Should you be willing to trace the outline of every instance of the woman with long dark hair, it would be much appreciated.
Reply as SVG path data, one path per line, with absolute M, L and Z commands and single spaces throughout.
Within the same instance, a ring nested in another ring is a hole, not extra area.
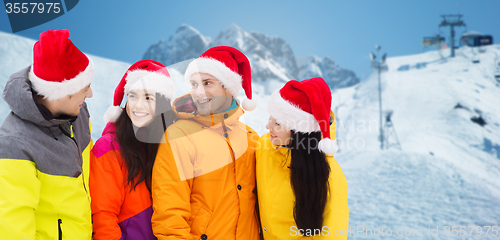
M 274 239 L 346 239 L 348 234 L 348 225 L 349 213 L 347 201 L 347 183 L 342 170 L 332 155 L 337 149 L 336 141 L 331 139 L 335 133 L 335 125 L 333 121 L 333 113 L 330 109 L 331 103 L 331 93 L 328 86 L 321 77 L 300 81 L 290 81 L 281 89 L 274 92 L 268 103 L 269 121 L 266 127 L 270 132 L 260 137 L 256 155 L 257 183 L 259 210 L 263 235 L 265 240 Z
M 159 62 L 148 60 L 141 60 L 134 64 L 128 69 L 115 91 L 113 106 L 109 108 L 104 117 L 107 124 L 101 137 L 97 141 L 91 152 L 90 173 L 90 187 L 93 227 L 93 239 L 139 239 L 152 240 L 157 238 L 153 235 L 151 224 L 152 209 L 151 184 L 152 170 L 159 144 L 167 127 L 174 122 L 174 114 L 171 110 L 171 102 L 174 97 L 174 85 L 166 68 Z M 128 97 L 124 110 L 120 106 L 125 93 Z

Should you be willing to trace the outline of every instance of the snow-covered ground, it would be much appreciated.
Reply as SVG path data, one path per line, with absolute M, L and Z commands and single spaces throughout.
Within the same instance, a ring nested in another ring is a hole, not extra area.
M 348 239 L 370 239 L 384 236 L 366 235 L 366 229 L 379 230 L 383 227 L 385 236 L 390 228 L 393 236 L 403 239 L 411 239 L 417 236 L 404 236 L 404 231 L 410 229 L 422 229 L 423 239 L 443 239 L 448 232 L 444 228 L 448 226 L 466 226 L 467 234 L 461 238 L 500 239 L 500 234 L 494 238 L 492 230 L 485 236 L 487 228 L 483 226 L 500 226 L 500 85 L 494 78 L 495 62 L 500 54 L 500 45 L 494 45 L 481 49 L 462 48 L 457 51 L 457 58 L 443 58 L 435 51 L 409 56 L 387 58 L 389 70 L 381 74 L 383 111 L 393 110 L 392 121 L 403 150 L 392 149 L 382 151 L 378 140 L 379 128 L 378 78 L 376 74 L 356 86 L 334 90 L 332 107 L 337 117 L 337 135 L 340 151 L 334 156 L 343 168 L 349 187 L 350 226 L 354 231 L 361 230 L 357 235 L 352 233 Z M 95 141 L 104 127 L 102 116 L 111 103 L 114 89 L 130 64 L 92 56 L 96 67 L 96 74 L 92 84 L 95 96 L 88 101 L 93 126 L 92 135 Z M 31 49 L 35 41 L 0 32 L 0 91 L 11 73 L 29 65 L 31 61 Z M 257 109 L 244 115 L 243 120 L 260 134 L 266 133 L 265 125 L 268 117 L 266 106 L 269 92 L 283 85 L 277 81 L 265 86 L 254 84 L 254 98 L 257 102 Z M 181 74 L 184 64 L 168 67 L 176 86 L 177 97 L 189 90 Z M 4 101 L 0 99 L 0 123 L 10 111 Z M 482 226 L 483 233 L 478 238 L 476 230 L 469 236 L 470 230 L 467 226 Z M 429 229 L 439 227 L 438 236 L 429 236 Z M 403 236 L 397 236 L 397 230 L 402 230 Z M 485 124 L 481 126 L 478 119 L 482 119 Z

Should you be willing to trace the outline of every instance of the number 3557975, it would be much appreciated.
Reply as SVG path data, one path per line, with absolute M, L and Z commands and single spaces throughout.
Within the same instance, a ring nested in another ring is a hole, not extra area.
M 15 14 L 22 13 L 52 13 L 60 13 L 61 9 L 60 7 L 60 3 L 8 3 L 4 6 L 6 6 L 6 11 L 8 14 L 15 13 Z

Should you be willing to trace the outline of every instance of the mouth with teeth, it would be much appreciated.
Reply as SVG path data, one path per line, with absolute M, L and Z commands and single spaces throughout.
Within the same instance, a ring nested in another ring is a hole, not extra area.
M 150 115 L 148 113 L 138 112 L 133 111 L 134 116 L 139 117 L 144 117 Z
M 201 105 L 207 104 L 212 100 L 209 98 L 205 99 L 200 99 L 196 101 Z
M 277 136 L 270 132 L 270 137 L 272 138 L 276 138 Z

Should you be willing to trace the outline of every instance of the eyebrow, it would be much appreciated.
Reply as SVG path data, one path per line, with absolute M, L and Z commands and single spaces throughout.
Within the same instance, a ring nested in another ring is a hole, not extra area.
M 155 94 L 151 93 L 146 93 L 143 95 L 147 96 L 151 97 L 151 96 L 155 97 Z M 133 91 L 130 91 L 129 94 L 139 95 L 135 92 Z
M 202 83 L 204 81 L 213 80 L 217 80 L 213 78 L 204 78 L 206 79 L 201 79 Z M 190 82 L 195 82 L 196 84 L 196 80 L 190 79 Z

